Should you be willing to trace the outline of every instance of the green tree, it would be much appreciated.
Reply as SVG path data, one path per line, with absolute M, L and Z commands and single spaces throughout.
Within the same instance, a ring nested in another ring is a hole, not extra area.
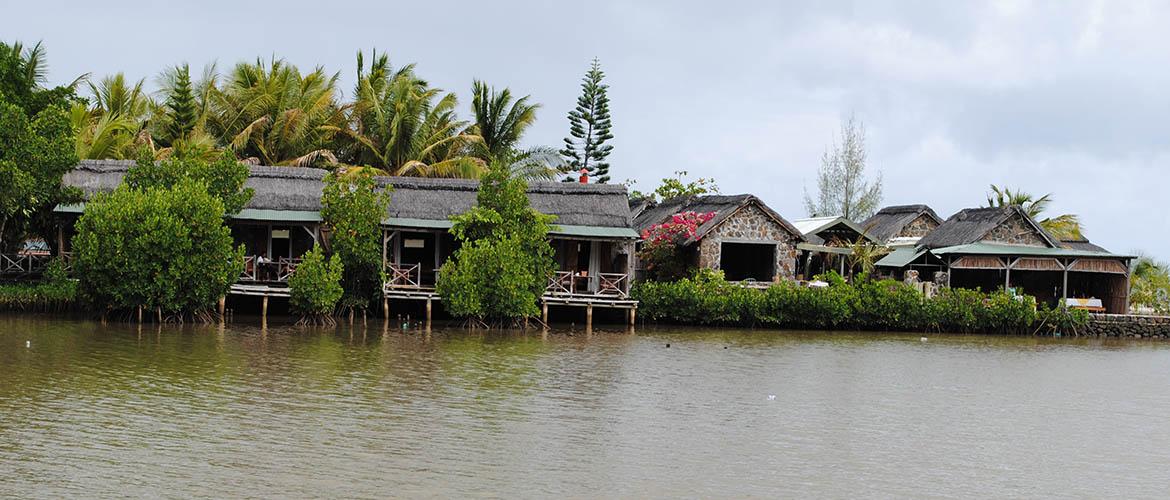
M 372 63 L 367 73 L 362 52 L 357 55 L 358 81 L 355 87 L 355 100 L 349 107 L 350 125 L 344 130 L 350 141 L 342 158 L 353 164 L 374 167 L 391 175 L 408 176 L 477 178 L 483 173 L 483 161 L 465 154 L 479 138 L 465 131 L 468 123 L 456 117 L 457 96 L 432 87 L 414 73 L 414 65 L 408 65 L 396 70 L 390 66 L 388 55 L 372 53 Z
M 379 189 L 373 177 L 364 171 L 340 169 L 325 176 L 325 185 L 321 201 L 323 221 L 331 228 L 330 245 L 333 253 L 339 256 L 344 270 L 342 280 L 344 294 L 341 299 L 341 306 L 351 309 L 366 309 L 371 302 L 380 298 L 384 276 L 381 258 L 381 222 L 386 215 L 390 198 L 388 193 Z
M 467 212 L 453 218 L 452 233 L 461 246 L 441 268 L 437 288 L 449 312 L 458 317 L 472 318 L 481 321 L 502 321 L 533 317 L 539 314 L 538 302 L 555 268 L 552 248 L 546 239 L 554 217 L 543 214 L 530 207 L 526 181 L 512 175 L 509 164 L 495 163 L 481 181 L 476 206 Z
M 851 220 L 863 220 L 874 214 L 880 205 L 882 197 L 882 179 L 880 174 L 872 181 L 866 179 L 865 173 L 867 158 L 864 125 L 852 117 L 843 122 L 840 134 L 840 144 L 834 144 L 826 150 L 822 157 L 821 166 L 818 172 L 818 184 L 817 195 L 815 199 L 805 190 L 804 201 L 809 216 L 841 216 Z
M 1020 206 L 1027 215 L 1037 221 L 1046 231 L 1059 240 L 1079 240 L 1083 238 L 1082 229 L 1078 216 L 1073 214 L 1064 214 L 1048 218 L 1040 218 L 1053 200 L 1050 193 L 1037 198 L 1021 190 L 1015 190 L 1005 187 L 1001 188 L 992 184 L 987 199 L 987 207 Z
M 235 66 L 220 89 L 212 94 L 212 111 L 209 116 L 208 130 L 219 142 L 242 158 L 248 158 L 265 165 L 310 166 L 327 166 L 337 162 L 334 150 L 336 137 L 345 126 L 345 116 L 338 102 L 337 86 L 338 74 L 329 75 L 320 67 L 303 75 L 298 68 L 281 60 L 275 59 L 267 65 L 258 59 L 255 63 L 241 63 Z
M 9 102 L 4 94 L 0 93 L 0 251 L 9 250 L 23 241 L 29 231 L 45 236 L 50 235 L 54 222 L 52 210 L 57 204 L 78 201 L 80 194 L 76 190 L 63 187 L 61 177 L 78 163 L 74 154 L 72 130 L 66 112 L 59 106 L 47 106 L 31 120 L 22 108 Z
M 223 152 L 217 160 L 209 162 L 198 158 L 184 157 L 173 157 L 155 162 L 147 149 L 142 149 L 136 167 L 128 171 L 125 182 L 133 188 L 143 190 L 151 188 L 172 188 L 185 180 L 194 180 L 203 184 L 211 195 L 220 200 L 226 214 L 233 215 L 241 211 L 251 199 L 254 194 L 254 189 L 244 187 L 249 174 L 248 166 L 240 162 L 229 152 Z
M 1141 256 L 1131 264 L 1131 287 L 1130 300 L 1132 305 L 1149 309 L 1158 314 L 1170 314 L 1170 265 L 1156 260 L 1148 256 Z
M 576 108 L 569 112 L 570 136 L 564 139 L 565 145 L 560 152 L 565 158 L 572 171 L 577 172 L 583 169 L 598 183 L 606 183 L 610 180 L 609 173 L 609 164 L 605 161 L 614 147 L 605 143 L 613 138 L 607 93 L 608 85 L 602 83 L 604 75 L 600 68 L 599 61 L 595 58 L 582 83 L 582 94 L 578 99 Z M 570 175 L 565 181 L 572 182 L 578 180 Z
M 243 267 L 243 246 L 234 247 L 230 231 L 224 224 L 224 203 L 209 193 L 206 184 L 192 179 L 183 179 L 171 188 L 153 187 L 137 189 L 125 184 L 110 193 L 98 194 L 88 202 L 84 213 L 77 222 L 77 233 L 74 239 L 74 273 L 78 277 L 81 294 L 102 309 L 127 310 L 139 307 L 180 318 L 189 314 L 204 317 L 237 279 Z
M 47 65 L 46 52 L 40 41 L 31 47 L 25 47 L 20 41 L 10 43 L 0 42 L 0 94 L 7 96 L 8 102 L 22 108 L 28 116 L 33 117 L 50 106 L 61 105 L 68 107 L 66 103 L 75 99 L 77 86 L 86 80 L 89 75 L 81 75 L 69 84 L 49 89 L 43 87 L 47 80 Z
M 474 149 L 476 156 L 488 163 L 498 163 L 508 160 L 515 160 L 520 147 L 520 142 L 524 134 L 535 122 L 539 104 L 529 104 L 530 95 L 514 100 L 510 89 L 506 88 L 499 91 L 483 82 L 476 80 L 473 84 L 472 108 L 474 119 L 470 131 L 480 138 Z
M 165 112 L 165 135 L 166 143 L 170 144 L 177 140 L 181 140 L 193 132 L 199 124 L 198 108 L 190 77 L 189 66 L 185 64 L 174 69 L 174 84 L 167 90 L 164 104 Z
M 122 73 L 106 77 L 95 84 L 91 82 L 89 86 L 92 104 L 88 106 L 79 102 L 74 104 L 70 111 L 71 121 L 76 132 L 76 154 L 83 159 L 115 159 L 134 158 L 139 148 L 150 139 L 145 132 L 155 103 L 143 89 L 143 79 L 130 84 Z
M 300 323 L 332 324 L 332 314 L 344 292 L 341 283 L 343 272 L 343 266 L 336 253 L 327 259 L 320 247 L 315 247 L 302 256 L 302 261 L 289 279 L 290 297 L 290 306 L 293 311 L 301 315 Z

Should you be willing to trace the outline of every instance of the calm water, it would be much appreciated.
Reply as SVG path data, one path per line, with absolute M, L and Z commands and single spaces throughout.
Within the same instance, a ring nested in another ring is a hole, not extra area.
M 315 330 L 246 327 L 169 329 L 0 317 L 0 496 L 67 497 L 314 497 L 680 497 L 1165 497 L 1170 487 L 1170 343 L 1112 342 L 971 336 L 913 336 L 705 330 L 527 334 L 447 331 Z

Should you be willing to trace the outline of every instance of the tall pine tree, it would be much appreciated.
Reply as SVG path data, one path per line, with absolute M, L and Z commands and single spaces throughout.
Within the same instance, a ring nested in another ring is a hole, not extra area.
M 599 61 L 595 58 L 582 83 L 582 94 L 578 99 L 576 108 L 568 114 L 571 137 L 564 138 L 565 146 L 560 152 L 572 169 L 571 175 L 565 181 L 576 181 L 576 173 L 583 169 L 598 183 L 605 183 L 609 181 L 609 165 L 605 160 L 614 147 L 605 143 L 612 138 L 607 92 L 608 86 L 602 83 L 604 75 L 600 68 Z
M 189 66 L 185 64 L 175 68 L 173 82 L 167 92 L 167 98 L 165 103 L 168 121 L 166 127 L 166 134 L 171 142 L 185 138 L 196 126 L 198 118 L 197 104 L 193 92 L 189 72 Z

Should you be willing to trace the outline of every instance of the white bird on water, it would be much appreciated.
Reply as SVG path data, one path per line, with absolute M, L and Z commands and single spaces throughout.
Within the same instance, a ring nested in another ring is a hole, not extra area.
M 920 340 L 922 342 L 927 342 L 928 340 L 928 338 L 926 337 L 921 337 Z
M 26 340 L 26 348 L 31 348 L 31 342 L 30 340 Z
M 768 395 L 768 400 L 770 401 L 775 400 L 776 396 L 777 395 Z

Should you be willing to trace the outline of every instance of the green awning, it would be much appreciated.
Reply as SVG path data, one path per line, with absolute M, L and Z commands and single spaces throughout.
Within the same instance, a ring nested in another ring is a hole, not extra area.
M 591 238 L 632 239 L 637 239 L 639 236 L 637 232 L 631 228 L 590 226 L 564 225 L 553 225 L 550 235 L 571 236 Z
M 1009 256 L 1044 257 L 1088 257 L 1107 258 L 1130 259 L 1134 256 L 1118 255 L 1109 253 L 1065 248 L 1036 247 L 1030 246 L 987 243 L 973 243 L 969 244 L 933 249 L 929 251 L 936 255 L 986 255 Z
M 427 229 L 441 229 L 445 230 L 451 228 L 453 224 L 450 220 L 441 220 L 391 217 L 383 220 L 382 226 Z
M 245 208 L 231 218 L 241 220 L 273 221 L 286 222 L 319 222 L 322 220 L 319 212 L 315 211 L 287 210 L 253 209 Z
M 891 253 L 886 255 L 875 263 L 875 266 L 881 267 L 900 268 L 905 267 L 925 253 L 925 250 L 918 250 L 912 247 L 903 247 L 894 249 Z

